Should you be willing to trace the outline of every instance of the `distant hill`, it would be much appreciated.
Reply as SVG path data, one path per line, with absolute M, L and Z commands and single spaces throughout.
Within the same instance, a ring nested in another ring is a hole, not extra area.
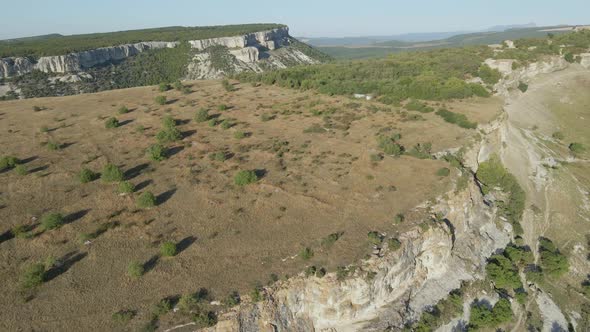
M 509 29 L 501 31 L 488 31 L 458 34 L 442 39 L 432 39 L 428 41 L 415 42 L 411 42 L 400 40 L 394 40 L 378 42 L 369 45 L 349 46 L 345 45 L 333 46 L 319 46 L 318 49 L 331 56 L 338 59 L 356 59 L 378 57 L 397 52 L 419 50 L 426 50 L 438 48 L 458 47 L 469 45 L 482 45 L 497 44 L 501 43 L 505 40 L 511 40 L 525 38 L 539 38 L 547 36 L 548 33 L 557 34 L 563 34 L 571 31 L 576 27 L 563 25 L 559 26 L 520 28 Z M 502 27 L 495 27 L 490 29 L 501 28 Z

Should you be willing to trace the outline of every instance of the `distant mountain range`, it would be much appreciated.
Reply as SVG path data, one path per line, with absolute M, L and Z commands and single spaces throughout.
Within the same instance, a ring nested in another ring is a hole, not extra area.
M 440 48 L 458 47 L 470 45 L 483 45 L 498 44 L 506 40 L 514 40 L 524 38 L 538 38 L 545 37 L 548 33 L 559 34 L 573 31 L 576 26 L 563 25 L 538 27 L 533 23 L 522 25 L 496 26 L 483 31 L 473 32 L 453 32 L 431 33 L 422 33 L 377 37 L 333 38 L 319 38 L 303 39 L 321 51 L 337 59 L 357 59 L 377 57 L 382 57 L 392 53 L 407 51 L 426 50 Z
M 512 29 L 534 28 L 538 26 L 534 23 L 528 23 L 526 24 L 504 25 L 495 26 L 482 30 L 471 30 L 443 32 L 410 33 L 382 36 L 371 36 L 349 37 L 300 37 L 297 38 L 314 46 L 363 46 L 390 41 L 411 42 L 422 42 L 440 40 L 463 34 L 482 32 L 500 32 Z

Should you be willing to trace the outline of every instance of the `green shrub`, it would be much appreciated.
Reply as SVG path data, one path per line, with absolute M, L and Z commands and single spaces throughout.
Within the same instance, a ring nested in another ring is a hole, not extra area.
M 303 133 L 326 133 L 327 131 L 326 129 L 319 124 L 313 124 L 313 125 L 305 129 L 304 129 Z
M 513 316 L 510 303 L 507 299 L 502 298 L 495 304 L 491 310 L 485 304 L 476 304 L 472 306 L 471 311 L 469 325 L 472 329 L 489 328 L 493 328 L 501 324 L 511 321 Z
M 195 117 L 195 121 L 200 123 L 201 122 L 205 122 L 209 120 L 210 118 L 210 116 L 207 109 L 203 108 L 202 108 L 196 113 Z
M 258 181 L 258 176 L 257 176 L 255 171 L 251 170 L 242 170 L 237 173 L 234 178 L 234 183 L 239 186 L 244 186 Z
M 119 126 L 119 121 L 115 117 L 111 117 L 105 121 L 105 128 L 109 129 L 116 128 Z
M 259 302 L 263 300 L 264 298 L 264 296 L 262 292 L 262 287 L 258 285 L 254 287 L 250 293 L 251 298 L 254 303 Z
M 28 174 L 28 170 L 26 166 L 24 165 L 17 165 L 15 168 L 16 175 L 17 174 L 21 176 L 24 176 Z
M 218 105 L 218 110 L 220 111 L 224 111 L 228 110 L 228 106 L 225 104 L 222 104 Z
M 15 157 L 11 156 L 5 156 L 1 158 L 0 159 L 0 171 L 6 170 L 7 169 L 11 169 L 15 167 L 19 163 L 19 159 Z
M 242 139 L 246 137 L 246 134 L 242 131 L 236 131 L 234 134 L 234 138 L 237 139 Z
M 493 281 L 496 287 L 508 290 L 517 289 L 523 286 L 522 285 L 518 271 L 518 269 L 510 259 L 502 255 L 495 255 L 490 258 L 488 263 L 486 266 L 486 273 L 489 279 Z
M 528 85 L 526 83 L 522 82 L 520 82 L 518 86 L 518 89 L 522 92 L 524 93 L 528 91 Z
M 481 163 L 477 172 L 476 177 L 481 184 L 482 193 L 487 194 L 496 187 L 500 187 L 502 191 L 508 194 L 507 202 L 497 202 L 500 213 L 506 217 L 513 226 L 516 234 L 522 234 L 522 228 L 520 222 L 525 206 L 526 194 L 514 176 L 505 169 L 497 155 L 492 155 L 489 160 Z
M 154 306 L 152 310 L 152 314 L 159 317 L 160 316 L 164 315 L 171 311 L 173 308 L 172 301 L 169 299 L 163 299 L 154 305 Z
M 229 307 L 233 307 L 239 304 L 240 304 L 241 300 L 239 293 L 236 291 L 232 291 L 228 296 L 225 302 L 225 304 L 229 306 Z
M 260 117 L 263 122 L 267 122 L 274 119 L 274 116 L 270 114 L 265 113 L 260 116 L 262 117 Z
M 325 248 L 329 248 L 337 241 L 338 241 L 343 234 L 344 233 L 339 232 L 337 233 L 333 233 L 322 239 L 321 245 Z
M 98 174 L 87 168 L 83 168 L 78 175 L 79 181 L 84 184 L 87 183 L 94 181 L 98 176 Z
M 135 187 L 134 186 L 131 182 L 127 181 L 123 181 L 119 183 L 118 188 L 118 192 L 121 194 L 130 194 L 134 192 L 135 191 Z
M 473 129 L 477 128 L 477 123 L 473 122 L 470 122 L 466 116 L 462 114 L 452 112 L 445 109 L 441 109 L 436 112 L 436 114 L 443 118 L 446 122 L 456 124 L 462 128 L 469 129 Z
M 34 112 L 38 112 L 44 109 L 44 107 L 41 107 L 36 105 L 32 107 L 32 109 Z
M 122 171 L 116 165 L 112 164 L 108 163 L 110 164 L 105 165 L 101 175 L 101 178 L 103 182 L 119 182 L 124 180 L 124 175 Z
M 431 151 L 432 147 L 432 144 L 428 142 L 428 143 L 421 144 L 419 143 L 415 145 L 412 149 L 406 152 L 407 155 L 412 156 L 416 158 L 423 159 L 431 159 L 432 157 Z
M 390 238 L 387 243 L 388 243 L 388 248 L 392 251 L 396 251 L 400 249 L 401 247 L 401 241 L 398 239 L 394 238 Z
M 30 238 L 33 236 L 32 232 L 29 230 L 30 228 L 24 225 L 17 225 L 12 228 L 11 231 L 14 237 L 19 238 L 25 239 Z
M 378 232 L 376 231 L 372 231 L 367 234 L 370 242 L 375 245 L 379 245 L 382 243 L 383 239 L 382 235 Z
M 486 84 L 493 85 L 497 83 L 502 78 L 502 74 L 496 69 L 493 69 L 489 67 L 490 66 L 484 64 L 480 67 L 478 71 L 478 75 Z
M 571 152 L 575 154 L 580 154 L 584 152 L 585 151 L 585 147 L 580 143 L 571 143 L 568 147 Z
M 51 151 L 56 151 L 61 149 L 61 144 L 58 143 L 53 141 L 49 141 L 46 143 L 46 147 Z
M 302 249 L 299 254 L 300 256 L 303 260 L 307 260 L 311 259 L 314 255 L 314 251 L 311 248 L 307 247 L 303 249 Z
M 434 109 L 425 104 L 415 100 L 412 100 L 406 104 L 405 108 L 412 111 L 417 111 L 423 113 L 430 113 L 434 111 Z
M 403 222 L 405 220 L 405 216 L 402 214 L 397 214 L 394 218 L 394 222 L 395 224 L 399 224 Z
M 138 207 L 143 208 L 150 208 L 155 206 L 156 204 L 156 199 L 153 193 L 147 191 L 145 192 L 144 192 L 138 197 L 137 202 Z
M 395 136 L 380 136 L 378 139 L 378 146 L 385 154 L 393 156 L 399 156 L 403 154 L 405 150 L 405 149 L 401 144 L 397 143 L 397 136 L 393 135 Z
M 118 113 L 121 114 L 125 114 L 129 112 L 129 110 L 126 106 L 122 106 L 118 109 Z
M 347 278 L 350 272 L 346 267 L 342 266 L 338 266 L 336 272 L 337 280 L 341 281 Z
M 46 277 L 46 269 L 44 264 L 40 263 L 35 263 L 26 267 L 22 275 L 21 280 L 21 287 L 24 289 L 31 289 L 41 285 L 45 281 Z
M 215 127 L 218 123 L 217 119 L 210 119 L 208 123 L 209 127 Z
M 50 213 L 43 216 L 40 223 L 43 230 L 47 231 L 60 228 L 64 223 L 64 219 L 61 213 Z
M 562 132 L 558 131 L 557 131 L 552 134 L 552 136 L 553 138 L 558 140 L 562 140 L 566 137 L 565 136 Z
M 440 168 L 436 173 L 437 176 L 442 177 L 446 177 L 450 175 L 450 169 L 445 167 L 446 168 Z
M 168 115 L 165 115 L 162 121 L 164 128 L 174 128 L 176 125 L 176 121 L 172 116 Z
M 135 314 L 135 312 L 130 310 L 122 310 L 112 314 L 112 317 L 111 317 L 113 321 L 119 324 L 125 325 L 126 324 L 134 318 Z
M 323 278 L 326 274 L 327 273 L 326 269 L 322 267 L 323 268 L 319 268 L 316 272 L 316 277 L 321 278 Z
M 170 84 L 166 83 L 160 83 L 158 88 L 160 92 L 165 92 L 171 89 L 171 88 Z
M 576 60 L 574 54 L 570 52 L 569 52 L 564 55 L 564 59 L 569 63 L 574 63 Z
M 216 152 L 209 155 L 209 157 L 211 160 L 215 160 L 220 162 L 224 162 L 227 158 L 227 156 L 226 152 L 222 151 L 218 151 L 220 152 Z
M 234 91 L 235 89 L 233 85 L 226 79 L 225 79 L 223 80 L 222 81 L 222 85 L 224 89 L 228 92 Z
M 167 98 L 164 96 L 159 96 L 155 97 L 155 102 L 160 105 L 165 105 L 167 102 Z
M 198 307 L 198 302 L 196 298 L 193 294 L 183 294 L 180 298 L 176 306 L 176 307 L 180 312 L 184 313 L 188 313 Z
M 127 273 L 130 277 L 135 278 L 139 278 L 144 275 L 145 270 L 144 265 L 141 263 L 137 261 L 134 261 L 130 262 L 127 268 Z
M 307 277 L 312 276 L 316 274 L 317 270 L 316 266 L 310 266 L 306 268 L 305 273 L 305 274 Z
M 167 242 L 162 243 L 160 247 L 160 252 L 162 256 L 167 257 L 171 257 L 176 255 L 177 253 L 177 244 L 171 241 L 167 241 Z
M 558 278 L 569 270 L 569 265 L 567 257 L 561 253 L 559 249 L 555 246 L 551 240 L 545 238 L 541 238 L 539 242 L 539 247 L 540 259 L 541 267 L 544 273 L 552 277 Z
M 175 88 L 177 91 L 181 91 L 184 90 L 185 87 L 183 85 L 181 81 L 178 80 L 173 83 L 174 90 Z
M 228 129 L 232 127 L 234 125 L 232 121 L 228 119 L 224 119 L 221 123 L 220 125 L 222 129 Z
M 180 140 L 182 137 L 182 133 L 175 127 L 170 127 L 163 129 L 157 133 L 156 138 L 158 142 L 162 144 L 167 143 L 174 142 Z
M 162 161 L 166 159 L 165 152 L 165 148 L 160 144 L 155 144 L 151 146 L 146 150 L 146 151 L 150 159 L 154 161 Z

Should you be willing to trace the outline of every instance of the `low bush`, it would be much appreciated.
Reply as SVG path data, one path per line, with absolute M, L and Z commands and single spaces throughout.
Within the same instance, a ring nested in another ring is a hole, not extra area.
M 41 222 L 40 223 L 43 230 L 46 231 L 60 228 L 64 223 L 65 222 L 63 217 L 62 214 L 58 213 L 48 213 L 41 218 Z
M 395 238 L 390 238 L 387 243 L 388 243 L 388 248 L 393 251 L 396 251 L 400 249 L 401 247 L 401 242 L 399 239 Z
M 164 127 L 165 128 L 174 128 L 176 125 L 176 120 L 172 117 L 173 116 L 167 115 L 163 117 L 162 123 Z
M 144 192 L 138 197 L 137 202 L 138 207 L 143 208 L 150 208 L 155 206 L 156 204 L 156 199 L 153 193 L 147 191 L 145 192 Z
M 24 176 L 28 174 L 28 170 L 26 166 L 24 165 L 18 165 L 15 167 L 15 171 L 17 175 Z
M 111 317 L 113 321 L 119 324 L 126 324 L 133 319 L 136 315 L 134 311 L 130 310 L 123 310 L 113 313 Z
M 15 157 L 11 156 L 5 156 L 1 158 L 0 159 L 0 171 L 5 171 L 3 170 L 11 169 L 17 166 L 19 162 L 19 159 Z
M 30 231 L 30 227 L 23 225 L 16 225 L 18 226 L 14 226 L 11 230 L 12 235 L 17 238 L 25 239 L 30 238 L 33 236 L 32 232 Z
M 229 109 L 229 107 L 225 104 L 220 104 L 217 109 L 220 111 L 225 111 Z
M 329 248 L 337 242 L 343 234 L 344 233 L 339 232 L 337 233 L 333 233 L 322 239 L 321 244 L 324 248 Z
M 45 281 L 46 277 L 46 269 L 44 264 L 40 263 L 35 263 L 26 267 L 23 272 L 20 282 L 23 289 L 31 289 L 39 286 Z
M 265 113 L 260 116 L 261 120 L 261 121 L 266 122 L 267 122 L 274 119 L 274 116 L 270 114 L 266 113 Z
M 165 105 L 167 102 L 167 98 L 164 96 L 159 96 L 155 97 L 155 102 L 160 105 Z
M 221 123 L 220 125 L 222 129 L 228 129 L 234 126 L 234 124 L 231 120 L 227 119 L 224 119 Z
M 103 182 L 119 182 L 124 180 L 124 174 L 120 169 L 120 168 L 113 164 L 108 163 L 110 164 L 105 165 L 101 175 L 101 178 Z
M 173 83 L 174 90 L 175 88 L 178 91 L 183 91 L 185 87 L 183 85 L 181 81 L 178 80 Z
M 122 106 L 118 109 L 118 113 L 121 114 L 125 114 L 129 112 L 129 110 L 126 106 Z
M 176 255 L 177 253 L 177 246 L 175 242 L 169 241 L 165 241 L 167 242 L 162 243 L 160 247 L 160 252 L 162 256 L 167 257 L 172 257 Z
M 225 304 L 229 306 L 229 307 L 233 307 L 239 304 L 240 304 L 241 300 L 239 293 L 236 291 L 232 291 L 228 296 L 225 302 Z
M 469 129 L 473 129 L 477 128 L 477 123 L 473 122 L 470 122 L 466 116 L 462 114 L 452 112 L 445 109 L 440 109 L 435 113 L 439 116 L 443 118 L 446 122 L 456 124 L 462 128 Z
M 513 317 L 510 302 L 506 299 L 502 298 L 491 309 L 484 304 L 477 303 L 471 307 L 471 311 L 469 325 L 471 329 L 490 328 L 494 328 L 501 324 L 511 321 Z
M 222 87 L 228 92 L 234 91 L 235 89 L 233 85 L 226 79 L 225 79 L 220 83 L 222 83 Z
M 562 132 L 558 131 L 557 131 L 552 134 L 552 136 L 553 138 L 558 140 L 562 140 L 566 137 L 565 136 Z
M 119 183 L 118 188 L 118 192 L 121 194 L 130 194 L 134 192 L 135 191 L 135 187 L 134 186 L 131 182 L 127 181 L 123 181 Z
M 399 156 L 404 153 L 405 149 L 401 144 L 397 143 L 397 135 L 391 136 L 380 136 L 378 139 L 378 147 L 386 154 L 392 156 Z
M 375 245 L 379 245 L 382 243 L 383 239 L 383 237 L 379 232 L 375 231 L 372 231 L 367 234 L 367 235 L 370 242 Z
M 217 119 L 210 119 L 208 123 L 209 127 L 213 127 L 217 126 L 218 122 Z
M 450 169 L 445 167 L 446 168 L 440 168 L 436 173 L 437 176 L 442 177 L 446 177 L 450 175 Z
M 202 108 L 196 113 L 195 117 L 195 121 L 200 123 L 201 122 L 205 122 L 209 120 L 210 118 L 210 116 L 207 109 L 203 108 Z
M 218 151 L 220 152 L 216 152 L 209 155 L 209 159 L 221 162 L 223 162 L 227 159 L 227 155 L 226 152 L 222 151 Z
M 311 248 L 307 247 L 303 249 L 302 249 L 299 254 L 300 256 L 303 260 L 307 260 L 311 259 L 314 255 L 314 251 Z
M 406 104 L 405 107 L 408 110 L 413 111 L 417 111 L 423 113 L 430 113 L 434 111 L 434 109 L 425 104 L 415 100 L 412 100 Z
M 526 83 L 522 82 L 520 82 L 518 86 L 518 89 L 523 93 L 527 92 L 528 90 L 528 85 Z
M 404 222 L 405 218 L 406 217 L 402 214 L 397 214 L 394 218 L 394 222 L 395 224 L 399 224 L 403 222 Z
M 53 141 L 49 141 L 46 143 L 46 147 L 51 151 L 54 151 L 61 150 L 61 144 L 58 143 Z
M 242 139 L 246 137 L 246 134 L 242 131 L 236 131 L 234 134 L 234 138 L 237 139 Z
M 158 90 L 161 92 L 165 92 L 170 90 L 171 88 L 170 84 L 166 83 L 160 83 L 158 87 Z
M 164 315 L 171 311 L 173 308 L 172 301 L 169 299 L 163 299 L 154 305 L 154 306 L 152 310 L 152 314 L 159 317 L 160 316 Z
M 116 128 L 119 126 L 119 121 L 115 117 L 111 117 L 105 121 L 105 128 L 109 129 Z
M 574 154 L 580 154 L 584 152 L 585 151 L 585 147 L 580 143 L 571 143 L 568 147 L 570 151 Z
M 160 144 L 154 144 L 149 147 L 146 151 L 149 157 L 152 161 L 162 161 L 166 159 L 165 152 L 165 148 Z
M 158 142 L 162 144 L 167 143 L 174 142 L 180 140 L 182 137 L 182 133 L 175 127 L 169 127 L 162 130 L 156 134 L 156 138 Z
M 561 253 L 559 249 L 556 247 L 552 241 L 546 238 L 541 238 L 539 242 L 539 247 L 540 259 L 541 267 L 544 273 L 552 277 L 558 278 L 569 270 L 569 265 L 567 257 Z
M 144 265 L 141 263 L 137 261 L 133 261 L 128 265 L 127 269 L 127 273 L 130 277 L 135 278 L 139 278 L 144 275 L 145 270 Z
M 234 178 L 234 183 L 239 186 L 244 186 L 258 181 L 258 176 L 257 176 L 255 171 L 251 170 L 242 170 L 237 173 Z
M 94 181 L 98 176 L 98 174 L 87 168 L 83 168 L 78 175 L 79 181 L 84 184 L 87 183 Z
M 322 268 L 317 269 L 316 273 L 316 277 L 321 278 L 323 278 L 326 274 L 327 272 L 325 268 L 321 267 Z

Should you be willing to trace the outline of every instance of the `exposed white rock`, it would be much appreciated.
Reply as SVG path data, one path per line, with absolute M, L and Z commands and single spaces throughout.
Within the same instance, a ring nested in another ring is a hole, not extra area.
M 580 63 L 584 68 L 589 69 L 590 69 L 590 53 L 582 53 L 584 54 L 580 54 L 581 61 Z
M 171 48 L 176 46 L 178 42 L 163 42 L 156 41 L 152 42 L 143 42 L 132 44 L 127 44 L 116 46 L 99 48 L 91 50 L 63 55 L 41 57 L 36 61 L 29 58 L 21 57 L 12 57 L 0 59 L 0 77 L 9 77 L 22 75 L 30 72 L 33 70 L 38 70 L 48 73 L 68 73 L 75 72 L 101 64 L 112 61 L 121 60 L 148 50 L 152 49 Z

